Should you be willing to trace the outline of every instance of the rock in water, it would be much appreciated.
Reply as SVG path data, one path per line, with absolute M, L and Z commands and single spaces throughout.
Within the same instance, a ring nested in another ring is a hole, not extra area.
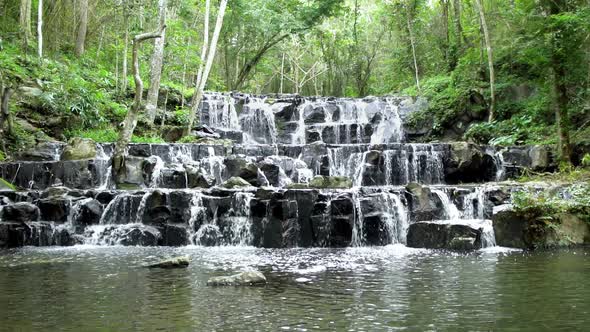
M 166 260 L 153 264 L 146 266 L 149 268 L 163 268 L 167 269 L 176 268 L 186 268 L 189 264 L 190 260 L 188 256 L 180 256 L 182 257 L 177 257 Z
M 265 285 L 267 281 L 265 276 L 261 272 L 255 271 L 247 271 L 235 275 L 229 276 L 223 276 L 210 278 L 207 282 L 207 286 L 256 286 Z

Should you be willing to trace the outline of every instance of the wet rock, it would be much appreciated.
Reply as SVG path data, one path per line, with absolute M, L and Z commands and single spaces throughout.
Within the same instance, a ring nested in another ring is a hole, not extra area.
M 315 176 L 309 183 L 309 187 L 316 188 L 326 188 L 343 189 L 352 188 L 352 180 L 346 177 L 332 176 Z
M 25 222 L 38 221 L 40 217 L 40 212 L 39 208 L 35 205 L 30 203 L 24 202 L 9 205 L 4 207 L 2 211 L 2 220 L 17 222 Z
M 239 177 L 245 180 L 254 186 L 258 186 L 258 169 L 256 165 L 242 157 L 238 156 L 228 156 L 224 161 L 226 168 L 226 172 L 229 177 Z
M 235 275 L 229 276 L 214 277 L 209 279 L 207 282 L 207 286 L 261 286 L 266 284 L 267 280 L 265 276 L 260 272 L 256 271 L 250 271 L 246 272 L 243 272 Z
M 526 249 L 547 248 L 554 248 L 576 246 L 590 244 L 590 225 L 586 222 L 576 215 L 565 213 L 546 216 L 539 216 L 529 213 L 523 213 L 506 209 L 494 215 L 492 219 L 497 245 L 501 246 Z
M 184 225 L 172 225 L 168 224 L 163 227 L 160 231 L 162 235 L 162 240 L 161 245 L 166 246 L 176 247 L 185 246 L 189 244 L 189 238 L 187 230 Z
M 78 210 L 73 219 L 72 222 L 75 225 L 83 225 L 81 226 L 95 225 L 99 223 L 103 212 L 103 207 L 98 200 L 94 199 L 87 199 L 78 203 L 77 208 Z
M 58 186 L 54 187 L 51 187 L 47 188 L 41 193 L 41 197 L 43 198 L 54 197 L 61 197 L 67 195 L 70 191 L 72 189 L 62 186 Z
M 408 247 L 435 249 L 464 250 L 474 250 L 482 248 L 481 240 L 482 232 L 482 228 L 474 228 L 468 225 L 452 223 L 441 221 L 435 222 L 419 222 L 411 224 L 408 231 L 407 240 Z
M 496 172 L 496 167 L 493 157 L 485 153 L 483 149 L 476 145 L 463 142 L 451 143 L 451 148 L 450 153 L 444 161 L 444 169 L 446 182 L 451 184 L 462 183 L 490 181 L 494 179 Z
M 553 167 L 552 162 L 552 156 L 551 152 L 547 146 L 532 146 L 529 151 L 529 155 L 531 160 L 530 168 L 535 171 L 545 171 L 549 170 Z
M 407 198 L 409 205 L 412 218 L 415 221 L 423 221 L 444 219 L 445 215 L 444 209 L 438 206 L 437 201 L 434 200 L 434 195 L 428 187 L 415 183 L 411 183 L 406 186 L 406 190 L 408 193 Z
M 100 243 L 104 243 L 108 245 L 139 246 L 157 246 L 161 236 L 159 230 L 153 227 L 137 224 L 127 224 L 129 225 L 115 226 L 110 226 L 103 229 L 100 234 L 93 236 L 98 238 Z M 87 234 L 88 236 L 93 234 Z
M 166 269 L 177 268 L 187 268 L 190 262 L 190 258 L 187 256 L 180 256 L 182 257 L 177 257 L 169 259 L 153 264 L 148 265 L 147 267 L 150 268 L 162 268 Z
M 55 245 L 64 246 L 72 244 L 70 233 L 65 229 L 56 229 L 51 223 L 45 222 L 32 222 L 28 223 L 6 222 L 0 222 L 0 248 L 12 248 L 26 246 L 50 246 Z
M 305 108 L 304 112 L 304 116 L 305 120 L 304 121 L 306 125 L 310 124 L 321 123 L 325 122 L 326 116 L 323 107 L 320 106 L 316 107 L 309 106 Z
M 193 242 L 198 245 L 209 247 L 213 246 L 220 245 L 223 238 L 221 233 L 218 227 L 210 224 L 206 224 L 201 226 L 201 227 L 196 234 Z
M 96 158 L 96 143 L 92 139 L 88 139 L 76 137 L 70 140 L 61 155 L 61 160 L 67 161 L 70 160 L 79 160 L 92 159 Z
M 66 222 L 68 217 L 70 204 L 69 200 L 63 197 L 55 196 L 50 196 L 52 197 L 42 199 L 37 202 L 38 207 L 40 211 L 40 218 L 45 221 L 52 221 L 61 223 Z
M 62 149 L 64 144 L 59 142 L 43 142 L 32 148 L 17 155 L 15 159 L 22 161 L 53 161 L 58 160 Z
M 225 181 L 222 185 L 222 187 L 229 189 L 234 189 L 239 188 L 250 187 L 251 185 L 250 183 L 242 178 L 238 177 L 233 177 Z
M 206 173 L 202 168 L 198 168 L 187 166 L 189 167 L 185 167 L 186 171 L 188 183 L 188 188 L 209 188 L 213 187 L 216 183 L 215 177 L 211 175 Z

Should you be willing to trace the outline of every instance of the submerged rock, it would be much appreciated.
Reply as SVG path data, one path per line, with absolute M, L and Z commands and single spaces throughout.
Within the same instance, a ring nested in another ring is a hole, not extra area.
M 180 256 L 182 257 L 177 257 L 169 259 L 153 264 L 148 265 L 147 267 L 150 268 L 162 268 L 166 269 L 177 268 L 187 268 L 190 262 L 190 258 L 187 256 Z
M 261 272 L 255 271 L 247 271 L 235 275 L 229 276 L 223 276 L 210 278 L 207 282 L 207 286 L 259 286 L 264 285 L 268 282 L 266 278 Z

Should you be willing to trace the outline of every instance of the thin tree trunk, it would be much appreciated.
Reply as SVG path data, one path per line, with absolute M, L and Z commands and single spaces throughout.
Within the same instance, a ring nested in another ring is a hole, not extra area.
M 156 38 L 154 45 L 154 52 L 152 55 L 150 73 L 150 86 L 148 91 L 146 107 L 147 118 L 150 123 L 153 123 L 156 115 L 157 107 L 163 63 L 165 40 L 165 36 L 166 30 L 164 29 L 160 38 Z M 166 0 L 159 0 L 159 18 L 160 26 L 165 26 L 166 16 Z
M 493 58 L 493 51 L 486 21 L 485 16 L 484 9 L 481 0 L 475 0 L 476 4 L 478 8 L 482 30 L 484 34 L 485 45 L 487 50 L 488 64 L 489 70 L 490 92 L 491 96 L 490 97 L 489 118 L 488 121 L 491 122 L 495 119 L 495 76 Z
M 118 182 L 124 178 L 125 174 L 125 156 L 127 146 L 131 140 L 134 130 L 137 124 L 137 118 L 141 108 L 142 97 L 143 93 L 143 82 L 140 75 L 139 60 L 139 47 L 142 42 L 149 39 L 160 38 L 165 26 L 160 26 L 158 31 L 136 35 L 133 40 L 133 72 L 135 84 L 135 94 L 133 106 L 128 112 L 120 130 L 118 139 L 116 143 L 113 159 L 113 165 L 112 170 L 116 180 Z
M 280 86 L 280 94 L 283 94 L 284 80 L 284 70 L 285 54 L 286 53 L 282 52 L 281 73 Z
M 205 86 L 209 76 L 210 71 L 212 67 L 215 56 L 217 44 L 222 26 L 226 8 L 227 6 L 227 0 L 221 0 L 217 18 L 216 24 L 207 55 L 207 61 L 200 80 L 200 86 L 196 87 L 195 96 L 192 101 L 193 103 L 189 115 L 189 122 L 185 134 L 188 135 L 192 129 L 193 123 L 195 119 L 195 116 L 201 102 L 203 95 Z
M 416 86 L 419 93 L 421 89 L 420 85 L 419 70 L 417 60 L 415 41 L 413 33 L 412 23 L 411 22 L 410 11 L 408 7 L 406 7 L 407 28 L 408 30 L 411 46 L 414 66 L 415 72 Z
M 128 70 L 127 65 L 129 36 L 129 25 L 127 13 L 127 9 L 124 12 L 124 24 L 125 28 L 124 39 L 124 46 L 122 64 L 122 75 L 121 80 L 122 78 L 121 90 L 124 96 L 127 92 L 127 83 L 128 85 L 127 78 Z
M 42 31 L 43 25 L 43 2 L 44 1 L 40 0 L 38 2 L 38 11 L 37 32 L 37 36 L 38 46 L 37 51 L 39 59 L 40 58 L 42 58 L 43 54 L 43 29 Z
M 96 57 L 98 58 L 102 49 L 103 42 L 105 29 L 105 26 L 103 25 L 100 36 L 99 41 L 99 43 L 97 48 Z
M 85 43 L 87 31 L 88 21 L 88 0 L 80 0 L 80 21 L 78 27 L 76 43 L 75 48 L 75 53 L 77 57 L 81 57 L 85 50 Z
M 23 40 L 25 47 L 28 45 L 28 41 L 32 39 L 31 22 L 31 14 L 32 0 L 21 0 L 20 5 L 20 10 L 19 23 L 23 36 Z
M 207 56 L 209 45 L 209 31 L 210 9 L 210 0 L 206 0 L 203 36 L 203 44 L 200 57 L 200 62 L 197 74 L 197 77 L 195 85 L 195 89 L 197 89 L 200 85 L 203 74 L 205 63 L 207 60 Z M 195 96 L 197 91 L 195 90 L 194 95 Z

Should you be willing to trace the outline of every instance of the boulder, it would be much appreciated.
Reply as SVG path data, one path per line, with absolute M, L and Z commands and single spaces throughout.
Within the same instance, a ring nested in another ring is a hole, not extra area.
M 78 210 L 74 215 L 72 222 L 76 225 L 80 225 L 85 226 L 99 224 L 100 220 L 103 213 L 103 207 L 98 200 L 94 199 L 86 199 L 81 201 L 75 205 Z
M 260 272 L 256 271 L 247 271 L 235 275 L 229 276 L 223 276 L 210 278 L 207 282 L 207 286 L 261 286 L 266 284 L 267 280 L 265 276 Z
M 149 268 L 162 268 L 166 269 L 179 268 L 187 268 L 190 262 L 190 258 L 187 256 L 180 256 L 182 257 L 177 257 L 161 261 L 161 262 L 156 263 L 148 265 L 146 266 Z
M 88 139 L 77 137 L 70 139 L 61 156 L 61 161 L 76 160 L 81 160 L 92 159 L 96 158 L 96 143 L 92 139 Z
M 55 187 L 50 187 L 45 189 L 41 194 L 41 198 L 56 197 L 61 197 L 66 195 L 72 190 L 68 188 L 63 186 L 53 186 Z
M 218 227 L 214 225 L 210 224 L 202 225 L 194 236 L 193 242 L 197 245 L 205 246 L 208 247 L 220 245 L 223 237 Z
M 40 211 L 40 219 L 47 221 L 51 221 L 58 222 L 62 223 L 67 221 L 68 216 L 70 208 L 70 204 L 69 200 L 64 197 L 56 196 L 51 196 L 51 197 L 40 199 L 37 203 L 38 207 Z
M 184 225 L 172 225 L 168 224 L 163 227 L 160 231 L 162 235 L 162 240 L 161 245 L 166 246 L 176 247 L 185 246 L 189 243 L 189 238 L 187 230 Z
M 566 213 L 560 213 L 555 215 L 543 216 L 506 209 L 495 214 L 492 219 L 497 245 L 501 246 L 525 249 L 569 247 L 590 244 L 590 225 L 579 216 L 574 214 Z
M 445 215 L 445 212 L 443 208 L 437 205 L 438 199 L 434 201 L 432 191 L 427 186 L 423 186 L 417 183 L 411 183 L 406 186 L 407 195 L 406 195 L 411 211 L 411 216 L 414 221 L 423 221 L 444 219 Z
M 92 234 L 93 230 L 87 229 L 86 237 L 92 237 L 97 238 L 99 243 L 103 243 L 109 245 L 138 246 L 157 246 L 161 237 L 159 230 L 154 227 L 142 225 L 143 224 L 128 224 L 120 226 L 109 226 L 100 231 L 100 234 Z
M 16 156 L 15 160 L 26 161 L 55 161 L 59 159 L 60 153 L 64 143 L 54 142 L 43 142 L 32 148 L 23 152 Z
M 492 156 L 486 154 L 482 148 L 474 144 L 463 142 L 451 143 L 450 154 L 445 158 L 444 163 L 445 181 L 450 184 L 490 181 L 494 179 L 496 174 L 496 165 Z
M 38 221 L 40 217 L 40 211 L 38 207 L 30 203 L 24 202 L 9 205 L 4 207 L 2 211 L 2 220 L 17 222 L 25 222 Z
M 71 236 L 68 230 L 64 228 L 55 228 L 51 223 L 43 222 L 17 223 L 19 222 L 0 222 L 0 248 L 10 248 L 26 246 L 50 246 L 54 245 L 65 246 L 73 244 Z
M 350 178 L 337 176 L 315 176 L 309 183 L 309 187 L 314 188 L 324 188 L 343 189 L 347 189 L 352 187 L 352 181 Z
M 408 231 L 407 240 L 408 247 L 435 249 L 464 250 L 474 250 L 482 248 L 482 228 L 476 228 L 472 225 L 457 223 L 453 223 L 445 221 L 435 221 L 431 222 L 419 222 L 411 224 Z
M 234 189 L 239 188 L 250 187 L 251 185 L 249 182 L 240 177 L 233 177 L 225 181 L 222 185 L 222 187 L 229 189 Z
M 546 146 L 542 146 L 536 145 L 538 146 L 532 146 L 529 151 L 530 160 L 531 160 L 530 168 L 535 171 L 546 171 L 551 170 L 552 166 L 552 157 L 550 149 Z

